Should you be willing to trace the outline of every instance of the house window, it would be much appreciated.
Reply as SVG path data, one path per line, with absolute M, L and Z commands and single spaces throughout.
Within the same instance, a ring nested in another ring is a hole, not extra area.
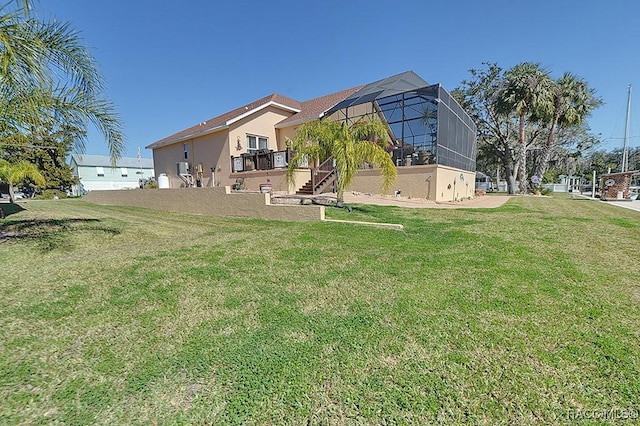
M 268 149 L 268 138 L 260 136 L 251 135 L 247 135 L 247 152 L 254 153 L 260 150 Z
M 124 177 L 128 177 L 128 169 L 123 167 L 122 169 L 121 167 L 121 176 Z
M 184 160 L 188 160 L 188 145 L 185 143 L 184 145 L 183 143 Z
M 104 176 L 104 169 L 105 168 L 97 166 L 99 167 L 96 167 L 96 170 L 97 176 Z

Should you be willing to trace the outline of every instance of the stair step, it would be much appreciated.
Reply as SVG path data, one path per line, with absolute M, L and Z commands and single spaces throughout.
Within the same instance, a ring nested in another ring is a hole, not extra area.
M 325 192 L 329 188 L 331 184 L 334 184 L 335 180 L 335 170 L 331 170 L 325 174 L 323 182 L 315 188 L 313 186 L 312 180 L 307 181 L 301 188 L 296 191 L 296 194 L 305 195 L 314 195 L 317 193 L 321 193 Z
M 296 194 L 305 195 L 313 195 L 313 191 L 312 184 L 311 180 L 310 180 L 298 190 L 297 189 Z

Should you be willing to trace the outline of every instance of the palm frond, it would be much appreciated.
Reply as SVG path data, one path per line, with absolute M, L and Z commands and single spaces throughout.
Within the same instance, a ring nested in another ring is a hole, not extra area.
M 397 176 L 397 172 L 390 155 L 384 149 L 388 138 L 386 126 L 378 120 L 365 121 L 359 122 L 350 127 L 345 123 L 328 120 L 324 120 L 305 124 L 297 129 L 295 138 L 287 143 L 296 153 L 289 163 L 287 174 L 288 181 L 294 183 L 292 179 L 303 158 L 307 158 L 310 163 L 316 161 L 323 161 L 330 157 L 334 158 L 338 182 L 337 186 L 338 198 L 341 199 L 347 187 L 352 184 L 359 168 L 366 162 L 381 168 L 383 175 L 383 190 L 386 191 Z
M 120 120 L 114 105 L 108 100 L 91 95 L 76 89 L 62 90 L 54 96 L 53 112 L 58 121 L 70 124 L 81 129 L 86 129 L 88 122 L 92 123 L 104 136 L 110 152 L 111 162 L 114 167 L 126 145 L 126 140 L 123 133 Z M 84 151 L 84 138 L 77 141 L 76 149 Z
M 28 20 L 25 24 L 29 33 L 33 34 L 33 44 L 34 55 L 39 58 L 42 64 L 55 68 L 67 77 L 69 84 L 91 93 L 104 91 L 103 81 L 94 58 L 86 47 L 82 44 L 82 40 L 68 22 L 42 22 L 34 20 Z
M 0 160 L 0 180 L 10 185 L 16 185 L 22 182 L 26 179 L 30 179 L 35 183 L 42 186 L 46 184 L 45 178 L 43 176 L 35 165 L 25 160 L 14 163 L 10 163 L 4 160 Z
M 125 147 L 125 141 L 119 117 L 113 104 L 103 97 L 104 85 L 95 60 L 78 35 L 67 22 L 44 22 L 31 18 L 29 12 L 33 4 L 33 0 L 14 0 L 17 9 L 0 6 L 0 129 L 18 131 L 48 120 L 69 124 L 84 130 L 90 122 L 104 135 L 114 165 Z M 84 140 L 78 140 L 76 147 L 81 151 L 84 146 Z
M 397 177 L 397 170 L 390 155 L 383 149 L 373 143 L 367 142 L 363 142 L 356 145 L 357 152 L 356 156 L 363 159 L 363 161 L 377 167 L 381 168 L 383 181 L 382 188 L 385 193 Z

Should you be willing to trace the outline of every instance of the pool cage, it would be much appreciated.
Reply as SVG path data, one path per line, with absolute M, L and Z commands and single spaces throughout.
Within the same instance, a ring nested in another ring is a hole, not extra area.
M 410 71 L 367 85 L 326 112 L 324 117 L 353 124 L 362 120 L 379 119 L 387 126 L 388 135 L 387 148 L 397 166 L 410 166 L 430 164 L 437 164 L 470 171 L 476 171 L 476 126 L 469 116 L 440 84 L 430 85 L 416 74 Z

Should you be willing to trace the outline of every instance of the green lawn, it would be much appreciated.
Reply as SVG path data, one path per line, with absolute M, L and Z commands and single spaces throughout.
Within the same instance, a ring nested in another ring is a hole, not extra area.
M 640 410 L 640 214 L 597 202 L 564 198 L 524 197 L 493 210 L 447 210 L 357 206 L 351 211 L 327 209 L 332 218 L 403 223 L 404 232 L 337 223 L 290 223 L 185 215 L 133 208 L 97 206 L 77 200 L 29 201 L 18 212 L 3 204 L 9 215 L 0 225 L 0 341 L 0 424 L 283 424 L 566 423 L 576 413 L 595 413 L 589 410 Z

